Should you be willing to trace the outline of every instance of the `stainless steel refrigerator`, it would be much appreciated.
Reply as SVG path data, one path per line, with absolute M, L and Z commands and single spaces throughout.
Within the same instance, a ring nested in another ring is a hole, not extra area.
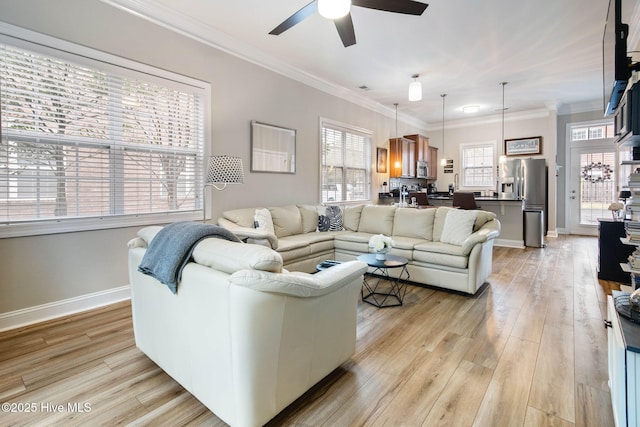
M 500 163 L 499 198 L 503 199 L 524 200 L 524 228 L 523 233 L 526 246 L 544 247 L 543 236 L 548 232 L 548 187 L 547 182 L 548 170 L 545 159 L 534 159 L 521 159 L 507 160 Z

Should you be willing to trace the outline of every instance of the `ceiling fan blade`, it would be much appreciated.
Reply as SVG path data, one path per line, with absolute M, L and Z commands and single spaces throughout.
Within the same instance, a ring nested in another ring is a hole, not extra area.
M 318 1 L 314 0 L 296 12 L 271 31 L 269 34 L 274 35 L 278 35 L 289 29 L 302 21 L 313 14 L 317 12 L 317 2 Z
M 350 13 L 349 13 L 343 17 L 334 20 L 335 25 L 343 44 L 345 48 L 346 47 L 356 44 L 356 40 L 354 28 L 352 19 Z
M 352 0 L 352 5 L 372 9 L 390 12 L 414 15 L 421 15 L 429 5 L 427 4 L 411 0 Z

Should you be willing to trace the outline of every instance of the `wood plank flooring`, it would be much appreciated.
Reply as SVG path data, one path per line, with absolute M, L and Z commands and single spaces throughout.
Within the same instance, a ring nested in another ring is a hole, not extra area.
M 557 426 L 614 426 L 607 382 L 607 342 L 603 321 L 606 311 L 606 295 L 619 284 L 596 279 L 597 241 L 592 237 L 563 236 L 548 240 L 546 249 L 494 249 L 493 273 L 484 292 L 475 298 L 409 285 L 404 307 L 381 309 L 360 303 L 358 309 L 358 338 L 356 355 L 269 422 L 271 426 Z M 128 302 L 0 334 L 0 402 L 10 402 L 18 412 L 0 411 L 0 425 L 129 425 L 216 426 L 225 424 L 135 348 Z

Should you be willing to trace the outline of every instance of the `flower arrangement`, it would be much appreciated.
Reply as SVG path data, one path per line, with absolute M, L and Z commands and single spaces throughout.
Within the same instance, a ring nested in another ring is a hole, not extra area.
M 609 205 L 608 210 L 612 210 L 612 216 L 614 220 L 618 218 L 619 212 L 624 210 L 626 206 L 622 203 L 618 202 L 614 202 Z
M 375 256 L 379 259 L 384 259 L 384 255 L 392 248 L 394 243 L 391 237 L 386 236 L 382 234 L 378 234 L 371 237 L 368 244 L 369 248 L 373 250 L 376 254 L 380 254 L 381 257 Z

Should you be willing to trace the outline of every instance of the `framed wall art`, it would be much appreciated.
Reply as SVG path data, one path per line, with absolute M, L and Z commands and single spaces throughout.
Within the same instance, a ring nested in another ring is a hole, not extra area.
M 381 147 L 377 148 L 377 163 L 376 171 L 379 173 L 386 173 L 387 171 L 387 149 L 385 148 L 379 148 Z
M 504 154 L 507 156 L 514 156 L 538 154 L 542 154 L 542 139 L 541 135 L 536 137 L 523 138 L 513 139 L 509 139 L 504 141 Z

